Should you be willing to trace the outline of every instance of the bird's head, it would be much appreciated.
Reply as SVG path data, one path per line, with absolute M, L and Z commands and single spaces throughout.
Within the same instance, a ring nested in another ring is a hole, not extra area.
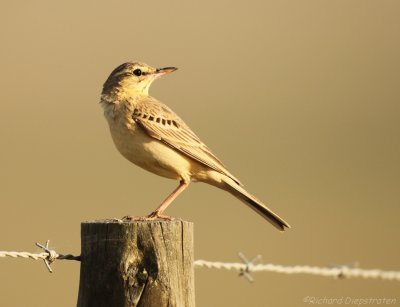
M 172 67 L 158 68 L 154 68 L 144 63 L 136 62 L 128 62 L 123 64 L 122 64 L 113 70 L 108 78 L 104 84 L 103 89 L 103 93 L 107 93 L 111 92 L 115 90 L 120 91 L 137 92 L 135 93 L 147 94 L 150 86 L 154 80 L 164 75 L 173 72 L 178 68 Z

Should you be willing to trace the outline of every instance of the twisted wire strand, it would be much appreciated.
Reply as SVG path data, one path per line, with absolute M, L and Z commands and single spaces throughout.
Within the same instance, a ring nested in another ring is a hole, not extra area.
M 242 259 L 246 263 L 235 263 L 200 260 L 193 261 L 195 268 L 221 269 L 238 271 L 242 277 L 243 274 L 250 282 L 254 281 L 249 273 L 266 271 L 287 274 L 306 274 L 340 278 L 367 278 L 387 280 L 400 281 L 400 271 L 386 271 L 378 269 L 364 269 L 346 266 L 322 267 L 303 265 L 288 266 L 272 264 L 254 264 L 256 257 L 253 261 L 249 261 L 241 254 L 239 254 Z M 40 253 L 21 252 L 13 251 L 0 251 L 0 258 L 10 257 L 15 258 L 21 258 L 37 260 L 43 260 L 48 268 L 49 272 L 53 272 L 50 266 L 55 260 L 71 260 L 80 261 L 82 256 L 75 256 L 70 254 L 64 255 L 58 253 L 48 247 L 49 241 L 47 240 L 46 245 L 36 244 L 45 251 Z
M 370 269 L 370 270 L 358 268 L 352 268 L 347 266 L 329 267 L 320 267 L 303 265 L 303 266 L 298 265 L 294 266 L 287 266 L 271 264 L 251 264 L 219 262 L 215 262 L 203 260 L 195 260 L 195 267 L 203 267 L 213 269 L 235 270 L 241 272 L 258 272 L 265 271 L 288 274 L 308 274 L 328 277 L 347 278 L 373 278 L 378 279 L 400 281 L 400 272 L 396 271 L 385 271 L 378 269 Z
M 70 254 L 64 255 L 56 253 L 54 250 L 50 250 L 50 255 L 48 252 L 36 253 L 25 252 L 9 251 L 0 251 L 0 258 L 10 257 L 15 258 L 23 258 L 37 260 L 44 260 L 46 259 L 52 261 L 57 260 L 55 259 L 62 260 L 71 260 L 80 261 L 82 257 L 78 256 L 75 256 Z
M 37 260 L 41 259 L 42 260 L 47 259 L 49 256 L 50 255 L 46 252 L 44 252 L 37 254 L 27 252 L 7 251 L 0 251 L 0 258 L 10 257 L 15 258 L 23 258 Z

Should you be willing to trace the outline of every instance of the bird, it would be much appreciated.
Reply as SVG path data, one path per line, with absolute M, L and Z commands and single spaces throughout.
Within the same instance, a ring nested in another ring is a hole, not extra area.
M 114 69 L 104 83 L 100 100 L 115 146 L 122 156 L 134 164 L 148 171 L 160 176 L 180 181 L 178 187 L 151 213 L 142 219 L 148 220 L 173 219 L 163 213 L 173 200 L 187 188 L 191 182 L 203 182 L 228 192 L 246 204 L 263 217 L 279 230 L 283 231 L 290 226 L 287 222 L 277 215 L 254 196 L 245 190 L 243 184 L 234 176 L 178 115 L 166 105 L 149 95 L 149 88 L 154 81 L 178 69 L 174 67 L 154 68 L 142 62 L 131 61 L 122 64 Z

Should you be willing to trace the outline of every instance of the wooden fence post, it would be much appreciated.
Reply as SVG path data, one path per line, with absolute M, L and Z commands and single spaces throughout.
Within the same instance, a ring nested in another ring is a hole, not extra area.
M 81 223 L 81 263 L 78 307 L 129 307 L 133 306 L 160 307 L 166 306 L 187 307 L 195 307 L 194 296 L 193 237 L 193 223 L 178 220 L 168 221 L 136 221 L 120 222 L 113 220 L 100 220 L 98 221 L 89 221 Z

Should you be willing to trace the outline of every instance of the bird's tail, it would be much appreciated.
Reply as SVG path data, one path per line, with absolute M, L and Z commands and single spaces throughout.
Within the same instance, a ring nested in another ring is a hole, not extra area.
M 226 190 L 239 199 L 263 217 L 279 230 L 284 232 L 285 227 L 290 228 L 290 225 L 271 210 L 255 197 L 249 193 L 235 182 L 229 178 L 223 178 L 222 181 L 225 190 Z

